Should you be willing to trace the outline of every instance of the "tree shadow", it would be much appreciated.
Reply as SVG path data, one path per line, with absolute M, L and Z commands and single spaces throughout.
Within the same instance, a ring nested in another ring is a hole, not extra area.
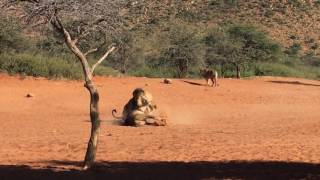
M 192 82 L 190 81 L 182 80 L 182 82 L 188 83 L 188 84 L 202 86 L 206 86 L 206 85 L 199 83 Z
M 320 164 L 294 162 L 272 161 L 239 161 L 217 162 L 200 161 L 196 162 L 98 162 L 92 169 L 85 171 L 67 168 L 65 169 L 56 170 L 54 166 L 75 166 L 80 167 L 82 163 L 70 161 L 51 161 L 47 162 L 50 166 L 42 169 L 33 169 L 29 166 L 0 165 L 0 180 L 14 180 L 18 179 L 31 180 L 40 180 L 45 179 L 54 180 L 75 179 L 79 180 L 102 179 L 159 179 L 163 180 L 168 179 L 320 179 Z
M 122 120 L 114 119 L 104 119 L 106 120 L 101 120 L 101 123 L 109 125 L 121 126 L 125 126 L 124 122 L 120 121 Z M 90 123 L 92 122 L 89 120 L 84 120 L 81 122 Z
M 319 87 L 320 85 L 318 84 L 303 83 L 299 81 L 266 81 L 268 82 L 282 84 L 288 84 L 297 85 L 312 86 Z

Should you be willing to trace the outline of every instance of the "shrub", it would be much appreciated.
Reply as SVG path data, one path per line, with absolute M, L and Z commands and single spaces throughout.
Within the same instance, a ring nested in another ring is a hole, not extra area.
M 25 39 L 21 34 L 21 29 L 18 23 L 13 18 L 0 16 L 0 53 L 11 51 L 16 51 L 21 52 L 27 47 L 28 47 L 27 41 L 25 41 Z
M 315 56 L 312 54 L 308 55 L 307 55 L 303 57 L 302 56 L 302 61 L 305 65 L 309 66 L 320 67 L 320 57 L 316 56 Z
M 301 65 L 297 65 L 294 67 L 290 67 L 283 64 L 277 63 L 259 63 L 255 68 L 255 75 L 260 76 L 266 76 L 264 75 L 273 76 L 277 76 L 296 77 L 306 78 L 315 79 L 319 79 L 320 77 L 320 69 L 318 68 L 305 66 Z
M 138 69 L 137 69 L 134 71 L 130 71 L 129 74 L 134 76 L 143 77 L 159 78 L 162 77 L 175 77 L 175 70 L 161 67 L 155 68 L 154 66 L 154 68 L 146 66 L 143 67 Z
M 193 27 L 194 26 L 189 26 L 180 22 L 176 22 L 168 24 L 168 32 L 166 32 L 166 45 L 159 50 L 160 54 L 157 58 L 151 58 L 146 60 L 146 64 L 154 69 L 155 65 L 157 70 L 159 65 L 161 68 L 165 68 L 176 71 L 174 73 L 174 77 L 186 77 L 190 71 L 192 67 L 197 67 L 201 64 L 202 58 L 202 53 L 203 49 L 201 47 L 200 35 L 198 33 L 197 28 Z
M 49 57 L 37 55 L 36 56 L 28 54 L 14 54 L 16 55 L 8 54 L 2 54 L 0 57 L 0 70 L 6 72 L 10 74 L 19 74 L 33 76 L 38 77 L 38 76 L 50 78 L 59 78 L 78 79 L 82 78 L 82 70 L 79 63 L 74 63 L 70 60 L 59 58 L 53 57 Z M 101 66 L 97 68 L 96 74 L 101 75 L 115 75 L 117 72 L 109 68 Z
M 39 56 L 33 56 L 29 54 L 20 54 L 14 55 L 8 54 L 4 54 L 0 56 L 0 69 L 4 70 L 10 74 L 20 74 L 33 76 L 37 77 L 39 76 L 51 78 L 63 78 L 78 79 L 82 77 L 81 72 L 80 66 L 70 64 L 66 61 L 62 59 L 56 58 L 51 58 Z
M 255 75 L 260 76 L 266 76 L 264 75 L 273 76 L 289 76 L 302 77 L 303 75 L 303 73 L 296 70 L 295 69 L 282 64 L 260 63 L 262 64 L 257 65 L 255 71 Z
M 302 48 L 300 43 L 293 43 L 293 45 L 291 45 L 286 51 L 285 49 L 285 53 L 291 56 L 295 56 L 299 55 L 299 53 Z
M 99 65 L 95 70 L 94 74 L 97 75 L 101 76 L 106 75 L 115 76 L 119 74 L 120 72 L 110 67 L 105 66 L 101 65 Z

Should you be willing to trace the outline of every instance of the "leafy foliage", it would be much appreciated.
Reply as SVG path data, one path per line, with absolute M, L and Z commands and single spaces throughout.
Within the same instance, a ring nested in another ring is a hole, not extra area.
M 6 72 L 10 74 L 19 74 L 33 76 L 38 77 L 57 78 L 80 79 L 82 76 L 81 68 L 79 64 L 74 62 L 74 60 L 52 57 L 43 56 L 39 55 L 21 54 L 16 55 L 10 54 L 5 53 L 5 54 L 0 55 L 0 71 Z M 106 67 L 98 67 L 96 74 L 99 75 L 114 75 L 118 73 L 116 71 Z
M 14 18 L 8 17 L 0 16 L 0 53 L 11 51 L 21 52 L 22 51 L 26 48 L 27 44 L 27 42 L 21 35 L 21 28 Z
M 213 29 L 209 31 L 207 35 L 204 39 L 205 43 L 208 47 L 206 53 L 206 63 L 210 66 L 217 65 L 224 66 L 228 64 L 233 65 L 239 72 L 239 69 L 257 62 L 273 61 L 274 62 L 279 61 L 281 53 L 281 49 L 279 45 L 267 38 L 266 34 L 257 30 L 257 29 L 251 26 L 238 25 L 234 25 L 229 27 L 223 28 Z
M 98 48 L 96 52 L 88 56 L 92 61 L 103 54 L 110 44 L 115 43 L 117 49 L 103 64 L 101 74 L 109 74 L 110 70 L 104 71 L 107 66 L 117 71 L 131 75 L 158 77 L 198 77 L 198 67 L 205 66 L 215 68 L 226 77 L 235 75 L 235 72 L 240 71 L 245 76 L 266 74 L 271 76 L 273 71 L 278 71 L 276 65 L 285 70 L 284 66 L 293 69 L 303 66 L 310 67 L 317 67 L 319 62 L 317 38 L 311 37 L 306 42 L 301 44 L 298 37 L 292 38 L 293 44 L 286 48 L 282 47 L 276 42 L 270 39 L 266 33 L 252 26 L 227 21 L 210 26 L 202 21 L 209 21 L 206 11 L 212 9 L 226 11 L 237 11 L 237 5 L 243 5 L 239 1 L 213 0 L 205 3 L 198 3 L 201 1 L 168 1 L 164 2 L 158 1 L 121 1 L 124 9 L 111 11 L 110 15 L 119 10 L 121 16 L 108 26 L 108 21 L 101 21 L 101 27 L 108 27 L 102 31 L 96 23 L 86 23 L 86 21 L 94 22 L 101 19 L 97 16 L 87 16 L 80 12 L 84 10 L 90 14 L 93 14 L 92 8 L 99 8 L 95 6 L 89 6 L 91 2 L 82 7 L 74 1 L 67 2 L 59 1 L 59 7 L 69 6 L 76 11 L 61 11 L 59 16 L 63 17 L 63 24 L 70 32 L 73 38 L 82 37 L 77 44 L 81 50 L 86 51 L 94 48 Z M 10 23 L 15 21 L 5 16 L 1 16 L 0 42 L 0 51 L 8 56 L 13 55 L 8 52 L 13 51 L 19 53 L 24 53 L 22 58 L 26 58 L 26 54 L 32 55 L 37 53 L 37 59 L 50 57 L 60 59 L 68 60 L 68 64 L 75 64 L 74 58 L 64 44 L 58 34 L 53 34 L 50 28 L 41 29 L 41 33 L 38 38 L 34 40 L 22 35 L 18 23 Z M 296 1 L 286 2 L 297 8 L 300 2 Z M 302 57 L 302 53 L 305 48 L 306 43 L 309 49 L 308 53 Z M 109 16 L 102 11 L 104 6 L 94 11 Z M 284 74 L 296 74 L 291 71 L 283 70 Z M 267 8 L 271 7 L 269 2 L 263 2 Z M 9 61 L 9 57 L 1 61 Z M 84 36 L 89 31 L 94 32 Z M 262 63 L 266 68 L 260 68 Z M 26 59 L 27 64 L 32 62 Z M 105 3 L 98 0 L 94 2 Z M 276 66 L 270 66 L 273 62 Z M 11 72 L 19 72 L 15 70 Z
M 33 76 L 37 77 L 39 76 L 53 78 L 63 78 L 61 77 L 72 79 L 78 79 L 82 77 L 81 72 L 80 66 L 76 64 L 72 64 L 65 60 L 60 58 L 51 58 L 40 56 L 34 56 L 26 54 L 13 55 L 11 54 L 4 54 L 0 56 L 0 69 L 7 72 L 11 74 L 19 74 Z
M 178 77 L 185 77 L 190 69 L 191 66 L 198 66 L 201 61 L 198 55 L 200 54 L 199 43 L 199 39 L 197 39 L 197 35 L 195 30 L 190 28 L 186 26 L 182 26 L 177 24 L 172 24 L 170 28 L 168 35 L 169 39 L 169 44 L 163 51 L 163 55 L 164 55 L 163 59 L 169 67 L 175 68 L 177 78 Z
M 289 47 L 285 52 L 287 54 L 291 56 L 295 56 L 299 55 L 299 51 L 302 49 L 301 44 L 297 43 L 295 43 Z

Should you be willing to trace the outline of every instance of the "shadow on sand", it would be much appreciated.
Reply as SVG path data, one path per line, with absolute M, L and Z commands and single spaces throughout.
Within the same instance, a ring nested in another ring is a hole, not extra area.
M 108 119 L 106 120 L 101 120 L 101 124 L 102 123 L 109 125 L 124 126 L 125 126 L 124 122 L 120 121 L 122 120 L 114 119 Z M 90 123 L 92 122 L 89 120 L 84 120 L 81 122 Z
M 163 180 L 168 179 L 252 179 L 320 179 L 320 164 L 292 162 L 262 161 L 241 161 L 219 162 L 166 162 L 100 162 L 90 170 L 86 171 L 74 170 L 70 170 L 68 166 L 76 167 L 80 167 L 82 163 L 69 161 L 49 161 L 47 167 L 42 169 L 32 169 L 31 167 L 27 166 L 0 165 L 0 180 L 14 180 L 18 179 L 29 180 L 42 180 L 47 179 L 51 180 L 74 179 L 80 180 L 103 179 L 140 179 L 159 179 Z M 55 168 L 59 166 L 67 166 L 67 168 L 58 170 Z
M 202 86 L 206 86 L 206 85 L 199 83 L 192 82 L 190 81 L 182 80 L 182 82 L 188 83 L 188 84 Z
M 318 84 L 303 83 L 298 81 L 266 81 L 268 82 L 280 84 L 287 84 L 298 85 L 311 86 L 320 87 L 320 85 Z

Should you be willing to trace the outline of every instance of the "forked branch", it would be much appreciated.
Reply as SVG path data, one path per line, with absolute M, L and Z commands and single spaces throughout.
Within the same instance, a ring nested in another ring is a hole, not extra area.
M 83 54 L 86 56 L 92 53 L 97 51 L 99 49 L 95 48 L 93 49 L 88 50 L 86 53 Z
M 115 50 L 115 47 L 114 46 L 110 48 L 97 62 L 93 65 L 91 69 L 91 71 L 92 75 L 94 71 L 97 66 L 103 62 L 103 60 L 105 60 L 111 52 Z
M 65 29 L 58 16 L 55 14 L 52 19 L 51 22 L 51 23 L 57 31 L 64 35 L 65 42 L 68 47 L 77 57 L 80 61 L 82 66 L 85 78 L 86 83 L 87 82 L 92 79 L 92 74 L 87 60 L 85 56 L 82 52 L 77 46 L 76 44 L 76 40 L 73 40 L 69 32 Z

